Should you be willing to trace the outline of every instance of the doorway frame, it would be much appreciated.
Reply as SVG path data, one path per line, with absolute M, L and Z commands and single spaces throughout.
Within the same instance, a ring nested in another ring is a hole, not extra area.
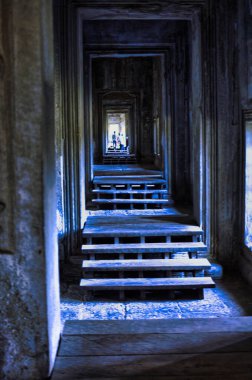
M 163 94 L 162 99 L 164 99 L 161 117 L 163 125 L 163 158 L 164 166 L 163 170 L 165 179 L 167 179 L 169 196 L 171 196 L 173 192 L 172 175 L 173 177 L 173 162 L 172 158 L 173 154 L 172 147 L 173 131 L 173 98 L 171 89 L 172 83 L 172 78 L 174 75 L 174 68 L 175 44 L 171 42 L 161 46 L 146 46 L 142 48 L 138 46 L 122 46 L 119 48 L 111 45 L 103 47 L 106 51 L 102 50 L 98 50 L 94 47 L 85 51 L 83 46 L 82 33 L 78 32 L 79 39 L 78 42 L 78 51 L 81 56 L 81 59 L 78 65 L 78 72 L 80 72 L 80 78 L 83 78 L 84 87 L 86 88 L 86 97 L 82 90 L 79 94 L 81 97 L 78 104 L 84 104 L 84 110 L 87 110 L 86 118 L 84 115 L 84 121 L 83 128 L 87 130 L 83 136 L 87 138 L 81 142 L 85 147 L 85 162 L 89 164 L 85 179 L 86 183 L 87 205 L 90 201 L 90 190 L 93 177 L 94 169 L 94 153 L 92 149 L 93 133 L 94 135 L 93 127 L 94 123 L 92 109 L 92 102 L 87 99 L 93 99 L 92 82 L 92 61 L 98 58 L 120 58 L 125 56 L 129 57 L 156 57 L 160 58 L 161 64 L 161 70 L 162 74 L 165 79 L 162 83 L 161 93 Z M 77 23 L 81 25 L 78 30 L 81 30 L 83 18 Z M 110 93 L 119 91 L 107 90 L 106 92 Z M 140 125 L 140 120 L 137 128 L 139 131 Z M 137 156 L 139 156 L 138 150 L 136 149 Z M 132 91 L 126 91 L 131 95 Z M 138 96 L 134 92 L 133 96 Z M 138 119 L 137 114 L 134 118 Z M 138 98 L 135 102 L 139 102 Z M 83 210 L 85 215 L 87 213 Z M 79 78 L 78 82 L 81 83 Z M 135 112 L 138 112 L 136 108 Z
M 97 112 L 98 114 L 96 122 L 94 119 L 94 122 L 98 131 L 98 135 L 100 135 L 96 137 L 102 136 L 103 132 L 103 126 L 105 122 L 105 113 L 107 109 L 116 110 L 121 110 L 129 113 L 129 117 L 130 123 L 132 127 L 130 131 L 130 141 L 133 141 L 133 149 L 135 154 L 137 155 L 137 149 L 135 148 L 137 145 L 137 136 L 139 128 L 139 117 L 138 113 L 139 97 L 139 93 L 132 91 L 124 90 L 120 91 L 114 90 L 103 90 L 97 93 L 98 99 L 94 100 L 98 103 L 98 111 L 101 110 L 101 112 Z M 101 142 L 97 137 L 98 144 L 103 146 L 103 152 L 104 150 L 104 138 Z M 101 115 L 101 117 L 98 116 Z
M 108 150 L 107 149 L 108 127 L 108 114 L 118 114 L 120 113 L 125 115 L 125 121 L 128 122 L 127 127 L 125 127 L 125 136 L 131 136 L 131 132 L 130 128 L 132 127 L 131 117 L 131 113 L 129 107 L 128 109 L 124 107 L 117 106 L 113 107 L 105 106 L 103 108 L 102 117 L 103 121 L 102 126 L 103 143 L 102 150 L 103 157 L 105 154 L 109 154 Z
M 91 6 L 88 1 L 72 1 L 68 2 L 65 10 L 66 18 L 65 28 L 68 38 L 71 43 L 67 52 L 69 59 L 68 69 L 71 73 L 68 83 L 67 91 L 73 104 L 74 112 L 68 112 L 70 119 L 67 124 L 74 130 L 71 134 L 76 140 L 67 164 L 67 169 L 70 173 L 67 178 L 72 178 L 71 195 L 67 205 L 68 209 L 72 207 L 72 214 L 74 218 L 70 227 L 70 236 L 72 230 L 78 236 L 85 222 L 87 215 L 85 194 L 92 181 L 93 170 L 92 155 L 92 144 L 90 144 L 90 133 L 85 126 L 92 125 L 92 108 L 90 104 L 85 103 L 83 108 L 83 100 L 92 92 L 91 74 L 86 82 L 84 76 L 91 65 L 91 52 L 86 60 L 87 47 L 83 46 L 82 24 L 85 20 L 96 19 L 125 19 L 125 13 L 118 11 L 121 6 L 113 3 L 109 13 L 98 0 Z M 209 82 L 213 80 L 213 68 L 210 73 L 205 70 L 201 72 L 202 92 L 207 94 L 202 107 L 202 115 L 199 124 L 199 133 L 201 142 L 205 141 L 205 147 L 201 146 L 201 150 L 197 152 L 199 165 L 196 169 L 199 174 L 199 200 L 195 214 L 196 219 L 206 232 L 204 239 L 210 247 L 211 252 L 215 252 L 216 242 L 215 236 L 217 232 L 214 222 L 216 217 L 212 207 L 215 201 L 215 161 L 210 162 L 206 158 L 210 153 L 214 158 L 216 125 L 210 121 L 216 118 L 215 109 L 209 104 L 213 89 L 209 87 Z M 183 6 L 175 11 L 173 19 L 183 20 L 201 23 L 203 12 L 205 17 L 210 17 L 210 9 L 203 0 L 201 5 L 197 5 L 197 12 L 187 10 L 183 15 Z M 151 51 L 156 53 L 169 52 L 171 59 L 171 68 L 175 70 L 174 56 L 176 52 L 175 41 L 170 41 L 165 44 L 147 44 L 141 54 L 147 54 Z M 130 9 L 128 17 L 144 19 L 170 19 L 164 7 L 161 12 L 153 9 L 141 16 Z M 173 139 L 172 132 L 174 111 L 173 104 L 166 102 L 169 109 L 166 119 L 168 133 Z M 206 51 L 200 43 L 197 48 L 199 56 L 206 60 Z M 125 46 L 110 46 L 112 54 L 119 49 L 126 53 Z M 70 243 L 70 252 L 76 252 L 78 239 Z M 174 164 L 171 155 L 168 157 L 171 177 Z M 209 30 L 203 30 L 201 38 L 208 41 Z M 71 161 L 74 157 L 79 164 L 75 168 L 71 168 Z M 139 52 L 140 46 L 134 46 L 135 52 Z M 92 53 L 95 54 L 95 46 L 92 46 Z M 143 6 L 139 2 L 140 12 Z M 210 114 L 214 117 L 210 120 Z M 88 173 L 84 170 L 88 167 Z M 168 191 L 172 193 L 173 188 Z M 84 82 L 84 86 L 79 85 Z M 207 197 L 202 195 L 207 193 Z

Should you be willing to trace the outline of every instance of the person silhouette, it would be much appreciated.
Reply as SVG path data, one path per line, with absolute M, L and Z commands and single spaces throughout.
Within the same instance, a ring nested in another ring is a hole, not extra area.
M 120 141 L 120 150 L 124 150 L 125 141 L 124 140 L 124 136 L 121 132 Z
M 121 145 L 121 138 L 120 133 L 118 133 L 117 140 L 116 144 L 117 142 L 117 148 L 120 149 Z
M 116 149 L 116 132 L 114 131 L 112 135 L 112 141 L 114 149 Z

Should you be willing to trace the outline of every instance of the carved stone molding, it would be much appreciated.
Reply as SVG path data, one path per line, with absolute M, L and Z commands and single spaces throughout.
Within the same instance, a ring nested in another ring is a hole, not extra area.
M 71 4 L 76 7 L 83 9 L 83 17 L 86 19 L 130 19 L 134 18 L 139 19 L 178 19 L 191 20 L 194 14 L 198 11 L 206 4 L 207 0 L 189 0 L 181 2 L 180 0 L 167 1 L 163 0 L 154 3 L 151 1 L 134 1 L 130 0 L 122 2 L 117 0 L 113 2 L 105 0 L 70 0 Z

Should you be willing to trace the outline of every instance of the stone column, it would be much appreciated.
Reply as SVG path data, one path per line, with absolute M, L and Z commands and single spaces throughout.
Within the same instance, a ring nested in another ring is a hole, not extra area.
M 9 379 L 40 379 L 46 377 L 52 368 L 60 334 L 58 261 L 56 223 L 54 111 L 53 76 L 53 57 L 52 6 L 51 1 L 33 0 L 0 0 L 0 170 L 1 174 L 0 189 L 0 295 L 0 378 Z

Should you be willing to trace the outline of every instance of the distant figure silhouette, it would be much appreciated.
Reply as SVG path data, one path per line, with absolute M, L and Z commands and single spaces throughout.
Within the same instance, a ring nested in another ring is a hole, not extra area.
M 125 138 L 124 140 L 124 136 L 122 133 L 120 136 L 120 150 L 124 150 L 125 140 L 124 142 Z
M 112 137 L 112 141 L 114 149 L 116 149 L 116 133 L 114 130 Z
M 118 133 L 116 144 L 117 149 L 120 149 L 121 140 L 120 137 L 120 133 Z

